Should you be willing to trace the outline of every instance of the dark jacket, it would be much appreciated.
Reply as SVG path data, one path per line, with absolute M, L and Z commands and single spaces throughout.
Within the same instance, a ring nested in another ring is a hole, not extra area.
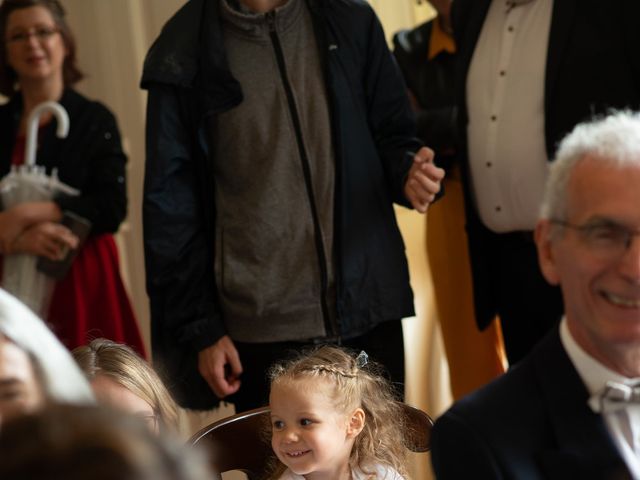
M 544 105 L 545 137 L 548 159 L 552 160 L 559 142 L 576 125 L 594 115 L 600 115 L 613 108 L 640 109 L 640 57 L 638 53 L 640 34 L 636 20 L 640 15 L 640 2 L 629 0 L 614 0 L 607 2 L 596 0 L 564 0 L 554 2 L 551 21 L 544 79 Z M 472 58 L 491 0 L 456 0 L 452 5 L 452 16 L 457 48 L 456 95 L 459 107 L 460 159 L 465 187 L 467 227 L 473 281 L 476 319 L 480 329 L 486 328 L 498 312 L 499 290 L 504 283 L 498 277 L 502 269 L 496 268 L 500 243 L 495 241 L 494 233 L 487 229 L 480 220 L 472 201 L 473 196 L 470 189 L 466 135 L 468 121 L 466 99 L 466 80 Z
M 429 59 L 429 51 L 434 19 L 417 26 L 411 30 L 401 30 L 393 36 L 393 53 L 404 76 L 408 88 L 416 98 L 420 108 L 416 113 L 417 135 L 427 145 L 435 151 L 437 164 L 448 170 L 453 160 L 457 144 L 457 109 L 455 101 L 454 76 L 455 72 L 455 55 L 445 51 L 440 52 L 433 58 Z
M 59 102 L 68 112 L 70 123 L 68 136 L 62 139 L 55 137 L 56 123 L 52 122 L 40 130 L 38 137 L 39 146 L 36 155 L 36 164 L 44 166 L 49 174 L 56 167 L 61 181 L 81 191 L 78 197 L 61 197 L 56 200 L 62 210 L 68 210 L 92 222 L 92 233 L 116 232 L 126 215 L 127 207 L 125 172 L 126 156 L 122 150 L 119 132 L 114 115 L 101 103 L 89 100 L 71 89 L 66 89 Z M 0 179 L 10 171 L 12 153 L 23 105 L 21 94 L 15 94 L 7 105 L 0 106 Z
M 461 400 L 437 420 L 433 430 L 431 458 L 437 480 L 474 478 L 491 480 L 506 479 L 539 480 L 546 479 L 589 479 L 612 480 L 631 479 L 630 474 L 607 429 L 602 416 L 593 412 L 588 405 L 588 391 L 561 344 L 559 333 L 556 328 L 531 353 L 528 357 L 497 380 Z
M 149 91 L 144 212 L 145 249 L 148 291 L 151 305 L 153 350 L 179 403 L 192 408 L 208 408 L 218 401 L 197 371 L 197 353 L 226 334 L 225 321 L 218 302 L 213 268 L 215 211 L 212 174 L 214 162 L 232 160 L 212 157 L 212 124 L 219 113 L 237 106 L 242 100 L 242 90 L 229 71 L 221 37 L 218 0 L 191 0 L 169 21 L 147 55 L 141 84 Z M 365 333 L 380 322 L 413 315 L 413 303 L 403 242 L 395 220 L 392 201 L 407 205 L 402 188 L 415 151 L 422 145 L 413 136 L 415 127 L 402 78 L 388 50 L 382 29 L 371 7 L 362 0 L 307 0 L 313 17 L 328 90 L 336 164 L 335 237 L 338 324 L 334 336 L 351 337 Z M 269 328 L 257 318 L 255 328 Z

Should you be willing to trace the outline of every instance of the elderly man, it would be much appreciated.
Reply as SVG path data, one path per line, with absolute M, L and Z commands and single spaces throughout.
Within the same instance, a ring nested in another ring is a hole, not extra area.
M 636 237 L 640 230 L 640 114 L 618 113 L 606 118 L 578 126 L 563 141 L 551 169 L 541 215 L 535 233 L 540 265 L 545 278 L 552 284 L 560 286 L 565 304 L 565 315 L 558 329 L 554 329 L 524 361 L 493 383 L 457 403 L 436 422 L 433 434 L 433 466 L 438 479 L 480 478 L 640 478 L 640 241 Z

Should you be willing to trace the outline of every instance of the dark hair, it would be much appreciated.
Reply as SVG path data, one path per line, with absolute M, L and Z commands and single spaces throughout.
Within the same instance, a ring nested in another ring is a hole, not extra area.
M 156 436 L 138 419 L 104 407 L 53 405 L 44 410 L 12 419 L 3 424 L 0 439 L 0 478 L 7 480 L 30 478 L 46 478 L 72 480 L 83 480 L 89 478 L 96 480 L 206 480 L 212 477 L 205 453 L 198 448 L 185 446 L 177 437 L 166 435 Z
M 17 80 L 16 72 L 8 65 L 6 43 L 6 29 L 9 16 L 13 11 L 36 6 L 41 6 L 47 9 L 51 14 L 62 38 L 66 49 L 66 54 L 63 65 L 63 80 L 65 86 L 73 85 L 82 79 L 84 75 L 76 65 L 76 43 L 72 33 L 65 19 L 65 10 L 57 0 L 5 0 L 0 2 L 0 40 L 2 44 L 0 51 L 0 94 L 10 97 L 15 93 L 15 84 Z

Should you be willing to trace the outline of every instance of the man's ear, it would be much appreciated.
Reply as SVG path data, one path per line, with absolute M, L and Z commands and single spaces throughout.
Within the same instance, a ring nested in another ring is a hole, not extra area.
M 362 408 L 358 408 L 353 411 L 348 420 L 347 431 L 347 437 L 351 438 L 355 438 L 363 429 L 365 425 L 366 416 L 364 411 Z
M 535 230 L 535 239 L 538 255 L 538 261 L 543 275 L 549 284 L 554 285 L 559 285 L 559 276 L 557 271 L 555 254 L 553 246 L 552 235 L 554 234 L 553 230 L 553 226 L 549 220 L 538 220 Z

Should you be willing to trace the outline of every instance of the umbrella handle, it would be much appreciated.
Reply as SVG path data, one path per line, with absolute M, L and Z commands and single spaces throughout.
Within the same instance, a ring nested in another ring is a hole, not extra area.
M 50 112 L 57 118 L 57 127 L 56 134 L 59 138 L 63 138 L 67 136 L 69 128 L 69 118 L 66 110 L 58 102 L 48 101 L 37 105 L 30 114 L 27 120 L 27 136 L 25 158 L 26 165 L 31 166 L 35 165 L 36 150 L 39 121 L 41 115 L 45 112 Z

